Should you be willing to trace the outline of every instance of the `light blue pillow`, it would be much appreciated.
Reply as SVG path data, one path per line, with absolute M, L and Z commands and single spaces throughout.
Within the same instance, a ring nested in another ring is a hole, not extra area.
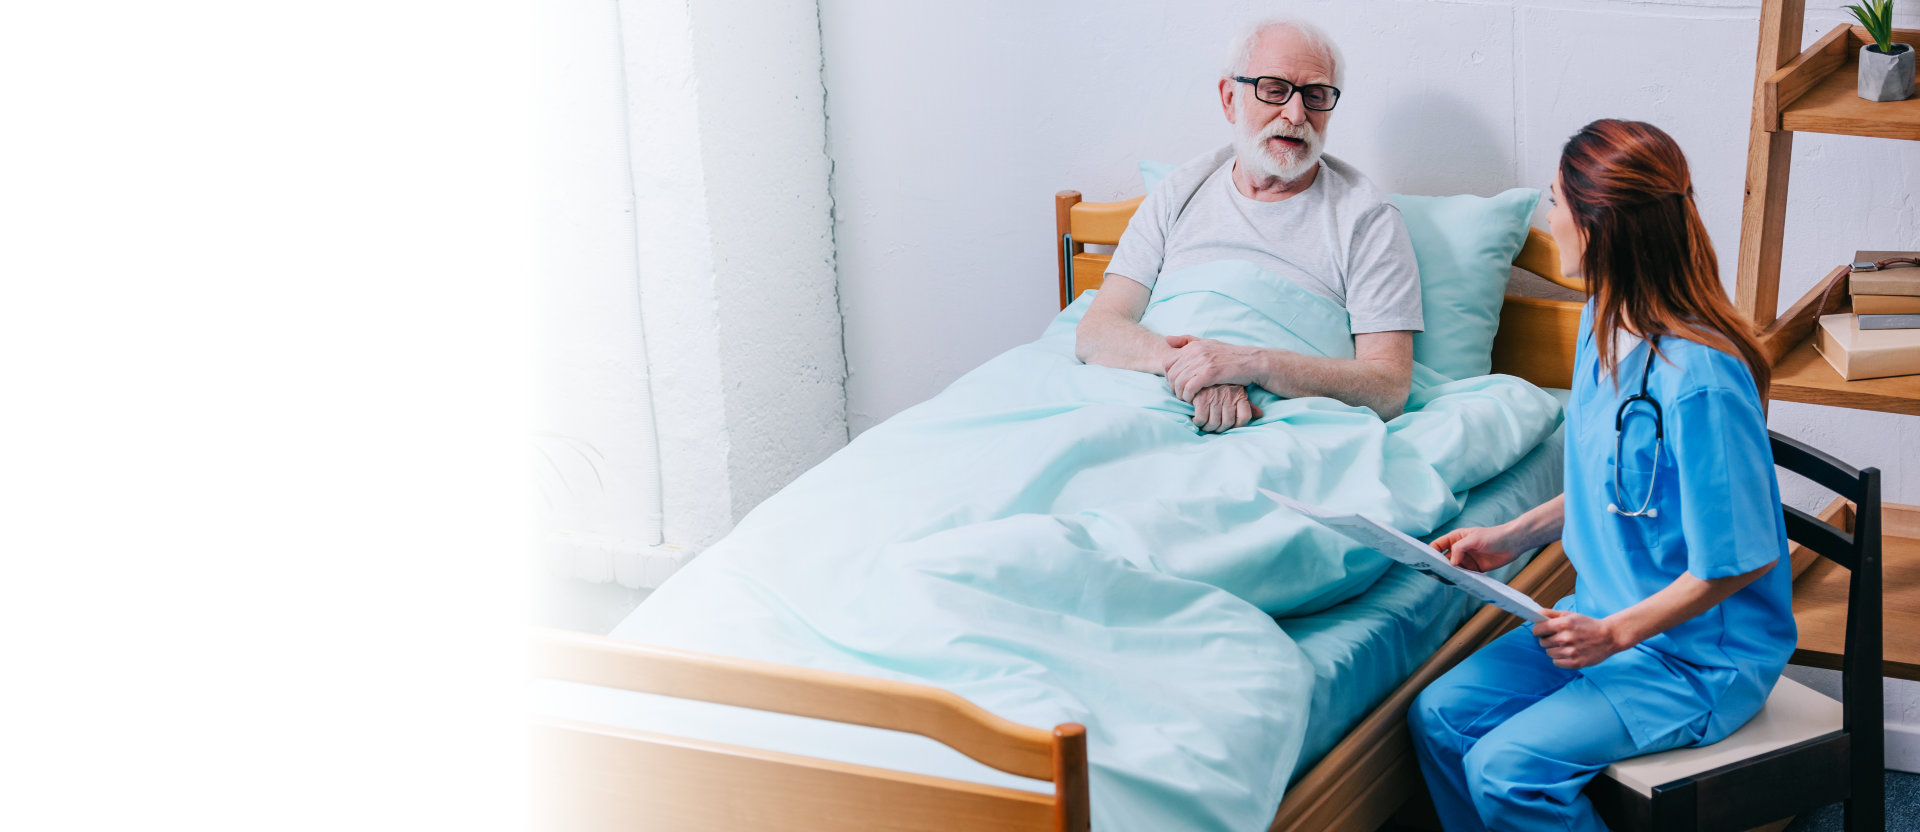
M 1527 238 L 1529 221 L 1541 195 L 1537 189 L 1514 188 L 1492 197 L 1389 195 L 1407 224 L 1421 278 L 1424 331 L 1414 335 L 1415 360 L 1454 379 L 1486 375 L 1491 371 L 1491 350 L 1512 262 Z M 1146 191 L 1150 192 L 1177 166 L 1152 160 L 1137 163 Z
M 1165 177 L 1169 173 L 1176 169 L 1176 165 L 1167 163 L 1143 160 L 1138 163 L 1138 167 L 1146 192 L 1151 193 Z
M 1400 209 L 1411 238 L 1421 278 L 1425 330 L 1414 335 L 1414 360 L 1456 380 L 1491 373 L 1491 353 L 1512 261 L 1527 239 L 1530 218 L 1541 195 L 1537 189 L 1515 188 L 1491 197 L 1389 195 L 1389 199 Z

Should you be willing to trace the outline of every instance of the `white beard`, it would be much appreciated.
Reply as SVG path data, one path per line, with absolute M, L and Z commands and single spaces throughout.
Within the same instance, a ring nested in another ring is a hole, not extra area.
M 1240 161 L 1252 166 L 1254 172 L 1290 183 L 1306 175 L 1318 164 L 1324 148 L 1324 136 L 1309 124 L 1292 125 L 1280 118 L 1270 121 L 1263 130 L 1248 131 L 1244 108 L 1240 106 L 1235 127 L 1235 151 Z M 1277 155 L 1268 140 L 1276 135 L 1304 139 L 1304 147 L 1281 149 Z

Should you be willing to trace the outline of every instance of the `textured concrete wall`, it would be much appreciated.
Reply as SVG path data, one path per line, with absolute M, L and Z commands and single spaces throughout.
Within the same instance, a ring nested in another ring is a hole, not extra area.
M 712 277 L 720 334 L 719 377 L 724 389 L 724 423 L 714 422 L 712 413 L 676 413 L 711 432 L 723 427 L 727 439 L 728 525 L 846 442 L 844 362 L 835 269 L 818 18 L 813 3 L 746 0 L 697 0 L 691 2 L 693 66 L 699 93 L 699 133 L 711 238 Z
M 554 3 L 540 19 L 538 141 L 540 259 L 535 374 L 540 390 L 533 407 L 538 534 L 549 571 L 601 582 L 642 573 L 651 548 L 661 542 L 661 505 L 647 357 L 641 323 L 636 261 L 634 188 L 630 177 L 620 29 L 614 4 L 603 1 Z
M 545 466 L 550 545 L 568 550 L 569 575 L 648 588 L 723 534 L 752 507 L 846 442 L 844 367 L 835 279 L 817 18 L 812 4 L 762 4 L 736 0 L 570 0 L 542 14 L 542 211 L 547 273 L 539 291 L 544 325 L 539 445 L 554 465 Z M 658 450 L 642 439 L 652 425 Z
M 698 549 L 715 538 L 732 523 L 728 459 L 732 442 L 723 427 L 725 400 L 720 372 L 722 346 L 700 119 L 700 97 L 690 6 L 681 0 L 621 0 L 614 15 L 622 37 L 624 65 L 610 68 L 608 78 L 624 85 L 637 251 L 637 268 L 659 441 L 664 537 L 668 543 Z
M 624 41 L 641 294 L 660 440 L 666 541 L 694 552 L 721 536 L 754 505 L 845 443 L 844 373 L 835 282 L 817 18 L 810 4 L 758 4 L 737 0 L 622 0 L 619 6 Z
M 1056 308 L 1052 193 L 1072 187 L 1094 201 L 1138 196 L 1137 159 L 1181 161 L 1228 141 L 1214 90 L 1225 38 L 1238 20 L 1281 9 L 1315 19 L 1339 41 L 1348 59 L 1346 94 L 1330 125 L 1329 151 L 1359 165 L 1387 190 L 1410 193 L 1492 193 L 1515 185 L 1546 188 L 1567 135 L 1595 117 L 1651 120 L 1673 134 L 1688 153 L 1703 214 L 1731 289 L 1738 241 L 1759 3 L 1721 0 L 1512 0 L 1508 2 L 1249 2 L 904 4 L 821 0 L 842 309 L 845 317 L 849 424 L 856 433 L 927 397 L 984 360 L 1037 334 Z M 1920 249 L 1920 144 L 1804 133 L 1796 138 L 1781 295 L 1784 307 L 1857 249 Z M 1920 419 L 1780 403 L 1772 411 L 1773 427 L 1885 472 L 1888 500 L 1920 504 Z M 1815 0 L 1807 12 L 1807 43 L 1846 20 L 1838 2 Z M 1890 719 L 1920 726 L 1920 694 L 1902 684 L 1889 699 Z M 1788 501 L 1809 508 L 1827 500 L 1805 482 L 1782 483 Z M 1901 4 L 1896 25 L 1920 27 L 1920 9 Z

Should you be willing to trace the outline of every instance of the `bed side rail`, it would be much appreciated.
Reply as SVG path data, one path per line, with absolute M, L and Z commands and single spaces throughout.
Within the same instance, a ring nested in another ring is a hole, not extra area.
M 927 686 L 788 665 L 691 652 L 565 631 L 541 630 L 535 634 L 535 673 L 541 677 L 848 723 L 922 735 L 947 745 L 977 761 L 1007 773 L 1042 780 L 1053 779 L 1053 737 L 1050 732 L 1005 720 L 950 692 Z
M 686 651 L 566 631 L 540 629 L 532 637 L 533 671 L 538 677 L 702 701 L 917 734 L 938 741 L 983 764 L 1004 772 L 1054 783 L 1051 829 L 1085 831 L 1090 816 L 1085 728 L 1077 723 L 1062 723 L 1050 731 L 1014 723 L 990 713 L 954 693 L 929 686 L 795 666 Z M 679 747 L 725 748 L 735 759 L 750 751 L 678 740 Z M 841 770 L 848 767 L 827 761 L 809 759 L 814 768 Z M 568 742 L 590 748 L 607 741 L 574 737 Z M 546 728 L 578 735 L 581 729 L 558 727 L 550 720 Z M 589 732 L 601 737 L 620 733 L 608 728 Z M 939 778 L 920 778 L 950 784 L 960 783 Z M 758 760 L 772 753 L 755 751 Z M 884 770 L 853 767 L 869 773 Z
M 725 832 L 744 829 L 822 832 L 856 829 L 914 832 L 961 829 L 1031 832 L 1059 829 L 1054 797 L 1045 794 L 558 719 L 537 719 L 530 742 L 535 776 L 532 809 L 535 827 L 573 832 L 639 832 L 656 829 Z

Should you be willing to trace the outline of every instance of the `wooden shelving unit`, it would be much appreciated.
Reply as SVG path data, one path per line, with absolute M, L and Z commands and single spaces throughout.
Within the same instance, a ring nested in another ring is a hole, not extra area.
M 1853 381 L 1843 380 L 1825 359 L 1816 352 L 1811 342 L 1803 341 L 1776 364 L 1772 385 L 1773 399 L 1857 409 L 1920 415 L 1920 375 Z
M 1842 266 L 1820 281 L 1798 302 L 1763 331 L 1760 337 L 1772 360 L 1773 372 L 1770 394 L 1772 399 L 1857 409 L 1920 415 L 1920 375 L 1848 381 L 1842 378 L 1815 349 L 1810 336 L 1817 325 L 1818 314 L 1834 314 L 1849 311 L 1847 269 Z
M 1855 90 L 1859 48 L 1871 42 L 1862 27 L 1838 27 L 1762 82 L 1761 97 L 1762 117 L 1768 121 L 1769 131 L 1813 132 L 1912 140 L 1920 140 L 1920 96 L 1899 102 L 1872 102 L 1859 98 Z M 1894 30 L 1894 40 L 1920 46 L 1920 31 Z
M 1773 362 L 1773 399 L 1873 411 L 1920 415 L 1920 376 L 1847 381 L 1841 378 L 1809 342 L 1819 315 L 1847 311 L 1847 268 L 1836 268 L 1787 311 L 1776 316 L 1779 277 L 1793 134 L 1801 131 L 1920 141 L 1920 96 L 1901 102 L 1868 102 L 1855 94 L 1858 50 L 1870 41 L 1862 27 L 1838 27 L 1805 50 L 1799 49 L 1806 0 L 1763 0 L 1735 302 L 1762 330 L 1761 341 Z M 1920 611 L 1920 507 L 1883 503 L 1884 667 L 1889 676 L 1920 681 Z M 1847 572 L 1831 563 L 1818 560 L 1795 548 L 1794 612 L 1801 638 L 1794 663 L 1837 669 L 1843 644 Z M 1893 39 L 1920 47 L 1920 30 L 1895 30 Z M 1841 501 L 1828 508 L 1827 515 L 1851 517 L 1851 507 Z M 1850 460 L 1858 464 L 1902 464 L 1898 456 L 1884 460 Z M 1908 449 L 1889 447 L 1895 455 Z M 1851 258 L 1851 250 L 1835 258 Z

